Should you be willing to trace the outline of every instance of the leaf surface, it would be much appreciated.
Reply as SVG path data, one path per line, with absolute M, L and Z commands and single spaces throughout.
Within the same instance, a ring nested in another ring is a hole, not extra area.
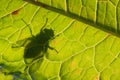
M 98 79 L 103 80 L 108 80 L 112 79 L 115 80 L 119 80 L 120 69 L 119 68 L 120 63 L 119 54 L 120 50 L 119 43 L 120 45 L 119 30 L 119 17 L 118 13 L 114 14 L 115 12 L 119 12 L 119 1 L 115 0 L 106 1 L 100 0 L 99 1 L 95 0 L 91 1 L 87 0 L 82 1 L 78 0 L 60 0 L 62 1 L 54 0 L 46 0 L 32 1 L 12 0 L 10 1 L 6 0 L 2 0 L 0 4 L 0 43 L 1 48 L 0 49 L 0 64 L 2 72 L 6 74 L 13 74 L 14 79 L 41 80 L 94 80 Z M 14 44 L 17 44 L 16 48 L 12 48 Z M 44 45 L 39 41 L 44 41 L 45 39 Z M 54 33 L 52 38 L 48 38 L 53 34 L 50 33 Z M 29 57 L 24 54 L 33 55 Z M 118 7 L 112 7 L 116 5 Z M 42 31 L 46 33 L 44 35 Z M 46 19 L 48 20 L 46 24 Z M 48 37 L 44 37 L 47 35 Z

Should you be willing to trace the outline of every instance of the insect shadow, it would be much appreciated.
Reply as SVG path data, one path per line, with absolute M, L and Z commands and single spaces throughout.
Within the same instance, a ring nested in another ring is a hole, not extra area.
M 52 50 L 55 50 L 58 54 L 58 51 L 54 48 L 50 46 L 49 45 L 49 41 L 55 38 L 54 32 L 51 28 L 49 29 L 45 28 L 45 27 L 47 23 L 48 19 L 46 19 L 46 21 L 43 27 L 41 28 L 40 33 L 38 33 L 35 37 L 32 33 L 32 31 L 29 25 L 27 25 L 27 23 L 22 19 L 23 22 L 29 27 L 32 37 L 31 37 L 27 39 L 25 39 L 25 41 L 20 45 L 18 46 L 22 46 L 20 47 L 25 46 L 24 53 L 24 59 L 29 59 L 33 58 L 33 60 L 32 61 L 37 59 L 43 57 L 44 53 L 46 53 L 48 49 L 48 48 Z

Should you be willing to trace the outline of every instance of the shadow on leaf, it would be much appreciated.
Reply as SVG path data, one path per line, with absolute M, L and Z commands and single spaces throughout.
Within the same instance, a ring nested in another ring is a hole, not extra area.
M 57 53 L 57 50 L 49 46 L 49 41 L 55 38 L 54 31 L 50 28 L 51 29 L 45 28 L 45 27 L 47 23 L 48 19 L 46 19 L 46 21 L 43 27 L 41 28 L 40 33 L 38 33 L 35 37 L 32 33 L 32 31 L 28 24 L 22 19 L 25 24 L 29 27 L 32 37 L 28 38 L 24 40 L 19 41 L 17 42 L 22 44 L 18 45 L 20 44 L 14 45 L 11 47 L 14 48 L 25 47 L 24 52 L 24 58 L 26 63 L 30 63 L 35 60 L 40 58 L 43 57 L 44 53 L 46 53 L 48 48 L 49 48 L 56 51 Z

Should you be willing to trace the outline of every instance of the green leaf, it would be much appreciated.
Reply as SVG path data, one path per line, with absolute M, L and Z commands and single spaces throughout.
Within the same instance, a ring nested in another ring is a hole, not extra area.
M 94 26 L 92 27 L 98 28 L 102 30 L 106 31 L 115 35 L 119 36 L 120 31 L 119 29 L 120 23 L 119 23 L 120 21 L 119 16 L 120 18 L 119 13 L 120 13 L 119 10 L 120 10 L 119 7 L 120 5 L 119 0 L 109 0 L 111 1 L 105 0 L 91 0 L 93 1 L 87 0 L 60 0 L 62 1 L 56 0 L 36 0 L 36 2 L 33 0 L 24 0 L 31 3 L 32 3 L 32 4 L 41 6 L 45 8 L 59 13 L 70 17 L 73 18 L 74 18 L 80 21 L 88 24 Z
M 12 80 L 13 78 L 13 76 L 11 75 L 5 75 L 4 73 L 0 72 L 0 80 Z
M 62 1 L 54 0 L 24 0 L 26 1 L 20 0 L 14 0 L 10 1 L 6 0 L 2 0 L 0 4 L 0 59 L 0 63 L 2 74 L 0 74 L 0 78 L 7 75 L 4 74 L 12 74 L 15 80 L 73 80 L 94 80 L 98 79 L 103 80 L 108 80 L 112 79 L 115 80 L 119 80 L 120 68 L 119 70 L 120 61 L 119 56 L 120 51 L 119 24 L 119 0 L 108 0 L 110 1 L 104 0 L 95 0 L 91 1 L 87 0 L 60 0 Z

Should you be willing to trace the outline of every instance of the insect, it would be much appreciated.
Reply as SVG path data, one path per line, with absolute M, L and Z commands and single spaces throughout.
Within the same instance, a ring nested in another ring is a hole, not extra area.
M 44 54 L 45 53 L 46 53 L 48 48 L 52 50 L 55 50 L 58 54 L 58 51 L 54 48 L 50 46 L 49 45 L 49 41 L 55 38 L 56 36 L 55 37 L 54 32 L 51 28 L 49 29 L 45 28 L 45 27 L 47 23 L 48 19 L 46 19 L 46 21 L 43 27 L 41 28 L 40 33 L 35 36 L 33 34 L 31 29 L 29 25 L 27 25 L 27 24 L 22 18 L 21 20 L 29 27 L 32 37 L 28 38 L 24 40 L 23 40 L 21 45 L 13 45 L 12 48 L 20 47 L 25 46 L 24 53 L 25 62 L 28 63 L 30 62 L 26 60 L 32 58 L 34 59 L 32 61 L 37 59 L 43 56 Z M 19 40 L 18 43 L 20 42 Z

